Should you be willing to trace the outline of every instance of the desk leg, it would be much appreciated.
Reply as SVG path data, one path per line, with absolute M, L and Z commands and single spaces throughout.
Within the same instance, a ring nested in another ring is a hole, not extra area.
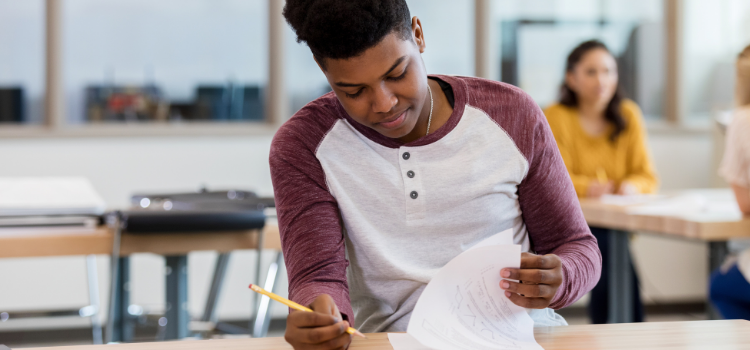
M 183 255 L 181 256 L 166 256 L 166 263 L 167 270 L 166 283 L 166 316 L 167 322 L 165 334 L 165 339 L 168 340 L 180 339 L 188 336 L 188 329 L 190 318 L 188 307 L 187 288 L 187 256 Z
M 629 236 L 627 231 L 610 230 L 609 265 L 609 274 L 610 278 L 609 287 L 609 323 L 624 323 L 633 322 L 634 316 L 632 311 L 633 307 L 632 303 L 633 299 L 631 294 L 633 281 L 630 271 Z
M 216 324 L 218 320 L 217 311 L 218 303 L 230 256 L 230 253 L 220 253 L 217 258 L 212 280 L 203 315 L 200 321 Z
M 256 272 L 255 277 L 256 284 L 260 285 L 261 281 L 262 264 L 262 253 L 265 239 L 263 230 L 261 228 L 258 232 L 258 245 L 256 249 L 257 253 L 256 266 Z M 249 325 L 249 333 L 252 334 L 255 327 L 255 322 L 258 318 L 258 315 L 260 311 L 260 307 L 261 299 L 259 294 L 255 293 L 251 293 L 254 300 L 253 304 L 254 306 L 253 310 L 251 314 Z
M 252 338 L 259 338 L 267 336 L 271 316 L 270 309 L 270 298 L 266 296 L 262 296 L 258 308 L 252 330 Z M 278 279 L 278 272 L 283 261 L 283 256 L 281 252 L 278 252 L 276 256 L 276 260 L 269 266 L 265 282 L 262 289 L 273 292 Z
M 723 242 L 709 242 L 709 268 L 707 280 L 710 282 L 710 276 L 716 269 L 720 268 L 726 259 L 729 253 L 728 245 L 727 242 L 721 241 Z M 706 314 L 708 320 L 719 320 L 723 318 L 715 307 L 711 304 L 710 299 L 707 303 Z
M 89 291 L 89 304 L 94 307 L 94 313 L 90 316 L 92 328 L 92 334 L 93 344 L 99 345 L 103 343 L 103 332 L 100 317 L 102 311 L 100 301 L 97 264 L 96 255 L 89 255 L 86 257 L 87 273 L 87 280 Z
M 134 331 L 134 324 L 129 319 L 128 307 L 130 302 L 130 283 L 129 278 L 130 272 L 129 257 L 120 257 L 118 260 L 117 272 L 115 278 L 113 302 L 115 307 L 109 309 L 114 313 L 111 316 L 113 320 L 112 327 L 107 330 L 113 334 L 107 336 L 109 342 L 128 342 L 133 339 Z

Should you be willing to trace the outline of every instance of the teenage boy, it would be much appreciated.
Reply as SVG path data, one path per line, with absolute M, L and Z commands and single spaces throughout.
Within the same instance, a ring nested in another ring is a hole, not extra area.
M 283 14 L 301 42 L 306 42 L 333 91 L 306 105 L 278 130 L 271 147 L 270 162 L 291 300 L 312 308 L 316 312 L 291 312 L 287 320 L 286 340 L 297 349 L 345 349 L 352 338 L 344 331 L 349 324 L 364 332 L 405 331 L 414 305 L 431 277 L 450 260 L 479 241 L 512 227 L 515 243 L 523 245 L 521 268 L 498 271 L 502 277 L 523 282 L 504 281 L 496 287 L 514 303 L 528 309 L 537 325 L 566 324 L 553 310 L 572 304 L 597 284 L 601 268 L 601 255 L 583 217 L 569 177 L 543 113 L 530 97 L 513 86 L 477 78 L 427 75 L 421 56 L 427 46 L 420 19 L 411 17 L 405 0 L 287 0 Z

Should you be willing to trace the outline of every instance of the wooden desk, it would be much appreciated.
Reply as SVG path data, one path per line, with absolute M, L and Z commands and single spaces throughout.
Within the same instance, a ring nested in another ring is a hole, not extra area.
M 168 312 L 167 338 L 178 338 L 187 336 L 190 317 L 186 307 L 187 303 L 187 253 L 194 251 L 214 250 L 220 253 L 210 288 L 209 295 L 203 318 L 207 321 L 213 321 L 220 291 L 229 258 L 228 253 L 235 250 L 258 248 L 258 230 L 230 232 L 201 232 L 158 234 L 122 234 L 120 242 L 120 256 L 113 282 L 114 294 L 109 297 L 111 304 L 108 323 L 112 324 L 111 335 L 115 341 L 132 339 L 133 327 L 126 319 L 129 302 L 129 256 L 136 253 L 151 253 L 166 256 L 167 271 L 174 271 L 166 276 L 167 305 L 180 305 L 180 307 L 167 307 Z M 78 229 L 63 229 L 55 233 L 31 233 L 14 235 L 0 235 L 0 258 L 36 257 L 82 255 L 112 255 L 115 234 L 113 229 L 103 226 L 92 230 Z M 274 223 L 263 227 L 263 249 L 281 251 L 279 228 Z M 95 293 L 97 297 L 91 299 L 98 300 L 98 288 L 90 277 L 96 275 L 96 264 L 93 260 L 88 265 L 90 294 Z M 92 321 L 95 340 L 102 335 L 97 322 Z M 93 301 L 94 306 L 99 309 L 98 301 Z M 259 276 L 260 265 L 257 270 Z
M 645 350 L 668 349 L 673 350 L 688 349 L 692 350 L 705 349 L 750 349 L 750 321 L 732 320 L 728 321 L 701 321 L 658 323 L 643 323 L 546 327 L 534 329 L 536 340 L 545 350 L 619 350 L 632 349 Z M 27 350 L 105 350 L 109 349 L 124 350 L 202 350 L 220 349 L 225 350 L 288 350 L 293 349 L 281 338 L 259 338 L 255 339 L 207 340 L 96 346 L 77 346 L 29 349 Z M 377 334 L 367 334 L 368 339 L 355 338 L 349 350 L 393 350 L 385 332 Z
M 241 249 L 257 249 L 257 230 L 232 232 L 222 232 L 158 234 L 123 234 L 121 240 L 120 256 L 127 256 L 137 253 L 152 253 L 162 255 L 183 255 L 193 251 L 212 250 L 223 253 Z M 0 236 L 0 258 L 36 257 L 82 255 L 110 255 L 112 251 L 114 234 L 112 229 L 105 227 L 99 227 L 92 232 L 71 230 L 67 233 L 53 234 L 38 234 L 7 236 Z M 281 250 L 279 230 L 277 225 L 268 225 L 263 229 L 264 235 L 264 249 Z
M 682 239 L 700 240 L 709 243 L 709 273 L 719 267 L 723 262 L 728 252 L 726 241 L 735 238 L 750 238 L 750 218 L 743 217 L 736 204 L 733 192 L 729 189 L 700 189 L 674 192 L 644 200 L 639 203 L 627 203 L 627 201 L 617 204 L 612 201 L 584 199 L 579 203 L 589 226 L 606 228 L 611 230 L 609 254 L 610 294 L 610 322 L 632 322 L 632 296 L 627 292 L 632 290 L 632 282 L 629 270 L 628 237 L 627 232 L 642 231 Z M 709 317 L 718 318 L 717 314 L 709 307 Z
M 665 235 L 708 241 L 724 241 L 735 238 L 750 238 L 750 217 L 743 217 L 736 204 L 733 192 L 729 189 L 702 189 L 681 191 L 667 194 L 639 204 L 619 205 L 604 202 L 600 200 L 584 199 L 580 201 L 582 210 L 589 225 L 627 231 L 645 231 Z M 658 211 L 647 214 L 643 207 L 656 205 L 662 208 Z M 680 211 L 680 206 L 678 202 L 680 198 L 694 202 L 683 206 L 684 211 Z M 669 209 L 670 204 L 674 206 L 674 210 Z M 659 206 L 659 202 L 666 203 Z

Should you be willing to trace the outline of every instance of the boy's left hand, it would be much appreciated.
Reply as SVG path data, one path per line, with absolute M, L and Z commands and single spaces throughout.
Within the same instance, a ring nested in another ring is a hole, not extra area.
M 541 309 L 548 307 L 552 301 L 558 289 L 562 283 L 562 262 L 556 254 L 538 255 L 523 252 L 521 258 L 521 269 L 509 268 L 502 269 L 500 272 L 501 277 L 508 279 L 519 280 L 519 282 L 515 282 L 507 280 L 502 280 L 499 285 L 505 292 L 506 296 L 515 304 L 524 308 Z

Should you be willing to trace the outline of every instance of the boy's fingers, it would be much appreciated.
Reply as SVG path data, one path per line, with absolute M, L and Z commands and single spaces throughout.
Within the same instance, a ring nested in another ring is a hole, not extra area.
M 331 326 L 342 320 L 338 319 L 338 321 L 334 316 L 318 312 L 293 311 L 289 316 L 288 315 L 290 323 L 294 326 L 301 328 L 311 328 L 316 327 Z
M 515 293 L 509 292 L 506 291 L 506 297 L 508 297 L 510 301 L 517 305 L 525 308 L 538 309 L 546 308 L 549 304 L 549 301 L 543 298 L 529 298 L 519 295 Z
M 323 344 L 335 339 L 343 334 L 348 334 L 344 325 L 344 321 L 328 326 L 309 328 L 297 328 L 292 335 L 293 338 L 302 343 L 309 344 Z
M 315 298 L 315 300 L 308 306 L 313 310 L 320 313 L 334 315 L 332 316 L 340 318 L 341 316 L 336 304 L 332 297 L 326 294 L 322 294 Z
M 521 269 L 553 269 L 560 266 L 561 264 L 560 258 L 553 254 L 543 255 L 536 255 L 527 253 L 523 253 L 521 259 Z
M 330 349 L 341 350 L 346 349 L 352 340 L 352 335 L 347 333 L 343 333 L 335 338 L 328 341 L 319 345 L 319 348 L 327 350 Z
M 554 284 L 559 281 L 556 273 L 551 270 L 529 269 L 504 269 L 503 272 L 507 271 L 510 273 L 501 274 L 502 277 L 514 280 L 518 280 L 525 284 Z
M 548 285 L 542 284 L 522 284 L 510 281 L 501 281 L 500 285 L 502 289 L 531 298 L 548 298 L 554 296 L 554 288 Z

